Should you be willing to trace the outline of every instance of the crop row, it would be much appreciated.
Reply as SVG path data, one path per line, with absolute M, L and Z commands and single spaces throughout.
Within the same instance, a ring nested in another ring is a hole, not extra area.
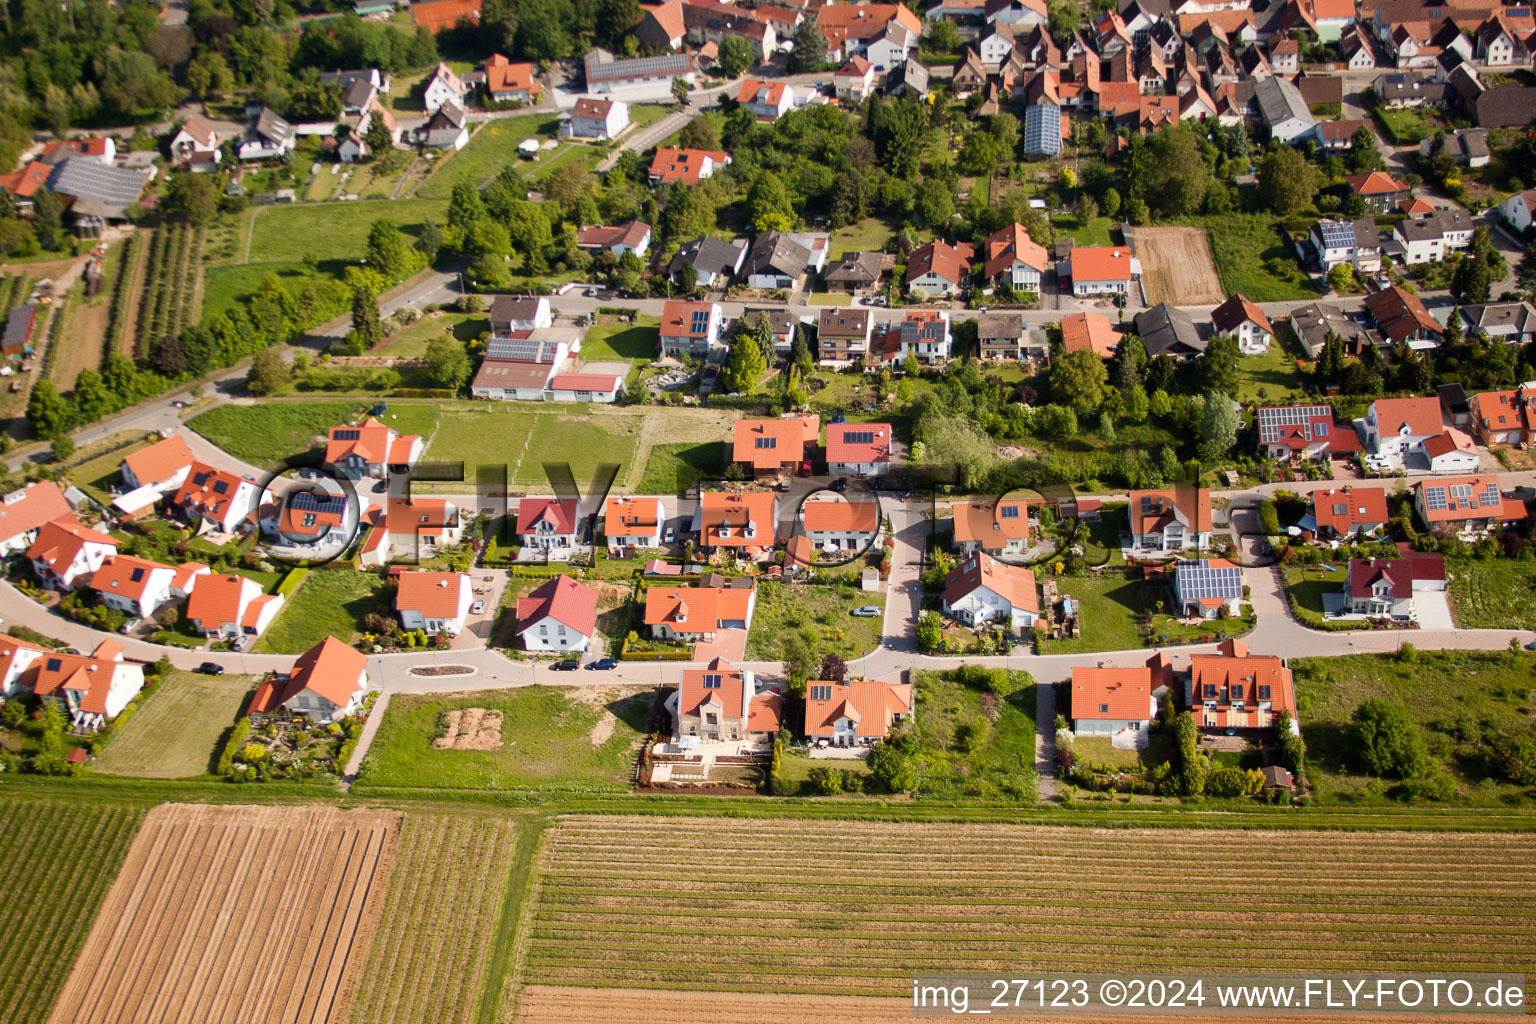
M 116 277 L 113 282 L 108 317 L 108 325 L 103 344 L 103 366 L 113 353 L 121 351 L 123 338 L 127 329 L 128 308 L 132 299 L 131 289 L 138 263 L 142 256 L 143 243 L 140 233 L 136 232 L 127 237 L 119 254 Z
M 510 823 L 488 818 L 409 814 L 405 819 L 379 925 L 362 983 L 352 999 L 351 1018 L 361 1024 L 388 1020 L 394 1024 L 472 1019 L 474 1001 L 479 993 L 507 879 L 512 840 Z
M 30 293 L 32 280 L 25 275 L 0 274 L 0 317 L 7 313 L 10 309 L 23 303 Z
M 206 235 L 205 229 L 182 224 L 159 228 L 154 235 L 144 283 L 145 292 L 140 308 L 140 344 L 146 348 L 156 339 L 176 334 L 196 317 L 195 303 Z
M 140 817 L 138 810 L 118 806 L 13 800 L 0 807 L 0 863 L 7 865 L 0 886 L 0 955 L 7 969 L 0 977 L 0 1020 L 13 1024 L 43 1021 L 74 962 L 91 922 L 125 854 Z

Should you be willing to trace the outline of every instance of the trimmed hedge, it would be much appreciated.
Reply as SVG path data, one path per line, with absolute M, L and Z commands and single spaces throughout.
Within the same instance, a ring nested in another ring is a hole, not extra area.
M 251 719 L 247 716 L 241 718 L 232 729 L 230 735 L 220 753 L 216 767 L 216 774 L 227 777 L 231 773 L 234 759 L 236 755 L 249 737 L 251 729 Z

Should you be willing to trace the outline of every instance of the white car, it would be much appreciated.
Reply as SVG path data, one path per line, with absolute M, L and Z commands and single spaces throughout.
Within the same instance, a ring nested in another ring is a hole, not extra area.
M 485 600 L 477 600 L 472 605 L 470 609 L 470 614 L 478 615 L 484 612 L 486 605 Z

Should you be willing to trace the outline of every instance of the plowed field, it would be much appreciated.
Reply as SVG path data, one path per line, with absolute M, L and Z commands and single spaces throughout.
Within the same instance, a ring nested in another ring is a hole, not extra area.
M 1142 283 L 1148 305 L 1166 302 L 1181 306 L 1217 305 L 1226 298 L 1214 266 L 1206 230 L 1195 227 L 1147 227 L 1134 229 L 1136 254 L 1143 264 Z
M 363 956 L 389 871 L 400 814 L 367 810 L 341 812 L 329 807 L 282 807 L 161 805 L 147 814 L 48 1021 L 60 1024 L 318 1024 L 344 1019 L 348 986 Z

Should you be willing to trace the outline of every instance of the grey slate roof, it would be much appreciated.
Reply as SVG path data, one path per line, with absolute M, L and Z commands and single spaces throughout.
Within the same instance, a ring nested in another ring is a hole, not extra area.
M 587 83 L 621 80 L 638 77 L 655 77 L 663 75 L 680 75 L 693 70 L 692 58 L 685 54 L 669 54 L 651 57 L 616 59 L 610 52 L 600 49 L 592 49 L 584 56 L 584 66 Z
M 1202 338 L 1189 314 L 1167 303 L 1160 303 L 1137 315 L 1135 319 L 1136 329 L 1149 356 L 1154 357 L 1165 353 L 1175 357 L 1203 352 L 1209 341 Z
M 690 264 L 700 273 L 728 274 L 733 272 L 743 247 L 712 237 L 703 237 L 683 244 L 667 268 L 669 275 L 677 275 L 684 266 Z
M 52 191 L 75 198 L 72 210 L 78 214 L 103 216 L 116 218 L 123 216 L 127 208 L 137 202 L 151 175 L 148 170 L 124 168 L 103 164 L 93 159 L 75 158 L 66 160 L 54 168 L 49 178 L 49 187 Z
M 1312 116 L 1295 85 L 1285 79 L 1270 77 L 1256 82 L 1254 95 L 1264 122 L 1268 125 L 1275 125 L 1291 118 L 1312 121 Z
M 764 232 L 756 237 L 748 255 L 744 270 L 748 275 L 776 273 L 786 277 L 795 278 L 804 273 L 811 261 L 811 253 L 807 248 L 795 242 L 785 233 L 775 230 Z

